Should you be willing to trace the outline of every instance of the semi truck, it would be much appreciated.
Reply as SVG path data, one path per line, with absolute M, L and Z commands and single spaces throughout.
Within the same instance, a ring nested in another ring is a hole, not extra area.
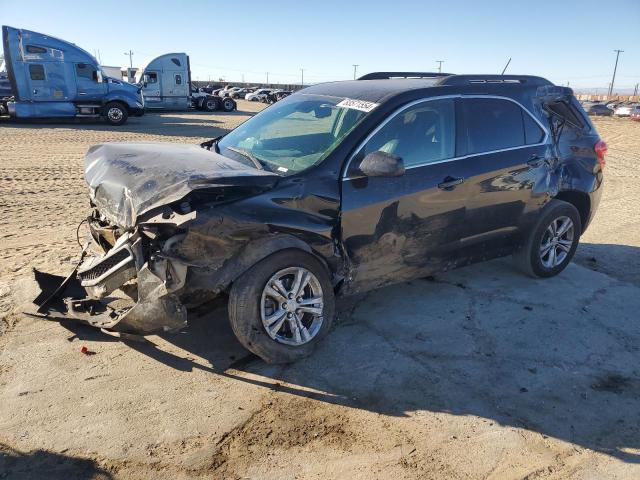
M 0 64 L 0 114 L 16 118 L 104 118 L 112 125 L 123 125 L 130 116 L 141 116 L 144 112 L 144 101 L 140 87 L 106 75 L 95 58 L 83 49 L 69 42 L 48 35 L 7 26 L 2 26 L 3 60 Z
M 167 53 L 153 59 L 136 73 L 135 81 L 141 87 L 147 109 L 170 110 L 182 110 L 195 109 L 207 111 L 222 110 L 228 112 L 235 110 L 238 106 L 232 98 L 224 98 L 206 93 L 201 89 L 196 88 L 191 82 L 190 61 L 189 56 L 185 53 Z

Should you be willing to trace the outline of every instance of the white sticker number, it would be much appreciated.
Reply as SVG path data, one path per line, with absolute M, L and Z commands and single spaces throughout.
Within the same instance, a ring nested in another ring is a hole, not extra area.
M 351 99 L 347 98 L 337 104 L 337 108 L 338 107 L 353 109 L 359 110 L 365 112 L 370 112 L 378 106 L 378 104 L 361 100 Z

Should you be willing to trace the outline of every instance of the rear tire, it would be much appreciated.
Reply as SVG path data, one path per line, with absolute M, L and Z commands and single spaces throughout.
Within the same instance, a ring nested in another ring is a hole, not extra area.
M 127 121 L 128 117 L 128 111 L 126 106 L 120 102 L 109 102 L 104 106 L 103 110 L 103 114 L 108 123 L 113 126 L 119 126 L 123 124 Z
M 514 254 L 513 257 L 516 267 L 524 273 L 535 278 L 547 278 L 559 274 L 570 262 L 574 255 L 577 248 L 582 230 L 581 219 L 578 211 L 572 204 L 559 200 L 553 199 L 543 210 L 538 220 L 528 232 L 526 240 Z
M 229 112 L 233 111 L 236 107 L 236 103 L 235 102 L 232 98 L 228 97 L 227 97 L 222 100 L 222 110 L 225 112 Z
M 277 252 L 262 260 L 249 269 L 234 282 L 230 291 L 228 305 L 230 324 L 237 338 L 244 347 L 259 356 L 268 363 L 289 363 L 310 355 L 317 345 L 328 332 L 335 317 L 335 298 L 328 271 L 320 261 L 308 253 L 293 248 Z M 305 286 L 297 291 L 295 284 L 298 272 Z M 313 309 L 315 313 L 303 312 L 299 309 Z M 269 325 L 270 333 L 266 330 Z
M 211 112 L 215 111 L 219 109 L 220 104 L 219 100 L 213 97 L 208 97 L 206 98 L 205 98 L 202 104 L 202 108 L 204 111 Z

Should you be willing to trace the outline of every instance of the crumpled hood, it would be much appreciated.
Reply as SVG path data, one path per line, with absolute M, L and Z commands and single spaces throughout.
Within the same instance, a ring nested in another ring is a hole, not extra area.
M 232 185 L 257 185 L 272 186 L 278 178 L 276 174 L 252 167 L 194 145 L 184 145 L 168 143 L 141 143 L 118 142 L 91 146 L 85 157 L 85 179 L 90 188 L 90 197 L 96 207 L 110 222 L 125 228 L 134 227 L 137 217 L 154 208 L 180 200 L 193 190 Z

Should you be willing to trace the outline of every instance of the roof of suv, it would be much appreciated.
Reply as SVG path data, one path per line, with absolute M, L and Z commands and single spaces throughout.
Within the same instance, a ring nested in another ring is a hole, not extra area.
M 434 87 L 464 87 L 483 87 L 494 92 L 502 86 L 540 87 L 553 84 L 544 78 L 533 76 L 509 75 L 473 75 L 423 74 L 425 77 L 415 78 L 421 74 L 407 73 L 405 78 L 401 72 L 391 72 L 387 74 L 383 72 L 366 75 L 357 80 L 332 82 L 319 84 L 305 88 L 304 93 L 350 98 L 378 103 L 398 94 L 410 91 Z

